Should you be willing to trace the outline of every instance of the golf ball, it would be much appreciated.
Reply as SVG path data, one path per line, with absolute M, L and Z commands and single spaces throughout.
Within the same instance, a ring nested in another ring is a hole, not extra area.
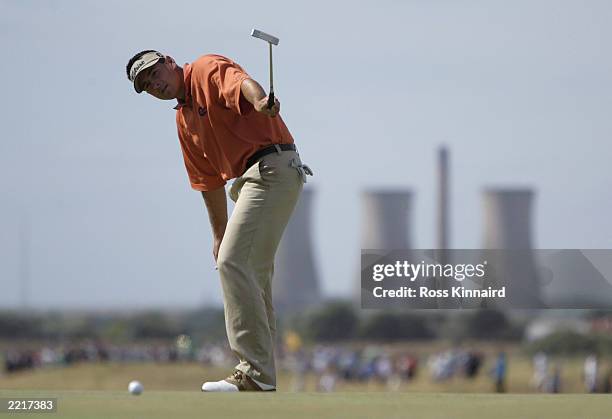
M 138 381 L 133 380 L 129 383 L 128 387 L 128 391 L 133 395 L 140 395 L 143 391 L 143 385 Z

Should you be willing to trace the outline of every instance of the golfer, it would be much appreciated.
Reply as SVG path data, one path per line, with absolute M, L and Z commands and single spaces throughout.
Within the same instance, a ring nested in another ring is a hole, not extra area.
M 202 385 L 202 391 L 276 391 L 276 373 L 273 353 L 276 329 L 271 289 L 275 252 L 310 171 L 301 161 L 290 133 L 279 114 L 280 104 L 277 99 L 271 108 L 267 107 L 267 96 L 261 86 L 233 61 L 220 55 L 205 55 L 180 68 L 171 57 L 153 50 L 146 50 L 135 55 L 127 64 L 127 76 L 138 93 L 145 92 L 161 100 L 177 100 L 176 119 L 179 140 L 191 188 L 201 192 L 208 212 L 213 236 L 213 255 L 219 271 L 223 292 L 226 329 L 230 347 L 239 360 L 234 372 L 224 380 L 207 382 Z M 236 204 L 228 221 L 225 185 L 229 179 L 235 179 L 229 190 L 229 196 Z

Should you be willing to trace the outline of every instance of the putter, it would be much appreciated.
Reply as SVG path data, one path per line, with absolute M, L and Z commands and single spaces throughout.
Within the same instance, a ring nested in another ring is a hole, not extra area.
M 270 110 L 274 105 L 275 100 L 273 86 L 273 68 L 272 49 L 272 45 L 278 45 L 279 41 L 279 38 L 273 36 L 258 30 L 252 28 L 251 36 L 261 39 L 269 43 L 269 57 L 270 79 L 270 86 L 267 106 Z

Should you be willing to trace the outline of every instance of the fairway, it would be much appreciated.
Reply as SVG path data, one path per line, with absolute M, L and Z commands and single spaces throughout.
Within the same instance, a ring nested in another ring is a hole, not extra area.
M 587 418 L 592 419 L 609 418 L 612 411 L 612 398 L 604 395 L 524 395 L 389 393 L 298 393 L 255 394 L 251 393 L 231 394 L 210 394 L 182 391 L 156 391 L 146 392 L 141 396 L 131 396 L 125 392 L 27 391 L 0 391 L 0 397 L 58 397 L 58 412 L 54 414 L 31 414 L 26 417 L 81 419 L 142 418 L 153 419 L 210 417 L 267 419 L 272 418 L 310 419 L 315 418 L 411 418 L 428 419 L 493 418 L 497 419 L 514 418 Z M 7 417 L 16 415 L 1 415 Z
M 476 381 L 452 380 L 448 383 L 432 383 L 427 373 L 422 373 L 412 382 L 401 387 L 400 391 L 390 392 L 381 384 L 340 384 L 336 393 L 316 393 L 314 376 L 308 376 L 305 393 L 289 393 L 291 379 L 286 372 L 279 376 L 280 391 L 272 394 L 223 394 L 201 393 L 199 389 L 203 378 L 221 376 L 225 370 L 206 367 L 193 363 L 161 364 L 147 363 L 125 364 L 86 364 L 70 367 L 41 369 L 0 377 L 0 398 L 13 397 L 58 398 L 58 410 L 56 414 L 30 414 L 26 417 L 89 419 L 87 418 L 266 418 L 311 419 L 334 418 L 410 418 L 471 419 L 540 418 L 594 419 L 611 417 L 612 399 L 609 395 L 567 394 L 548 395 L 530 394 L 528 364 L 515 359 L 513 380 L 510 384 L 513 393 L 500 395 L 488 393 L 492 389 L 489 377 L 482 373 Z M 145 390 L 142 396 L 133 396 L 127 393 L 127 383 L 134 378 L 143 381 Z M 16 416 L 0 414 L 0 419 Z M 579 385 L 572 389 L 579 391 Z

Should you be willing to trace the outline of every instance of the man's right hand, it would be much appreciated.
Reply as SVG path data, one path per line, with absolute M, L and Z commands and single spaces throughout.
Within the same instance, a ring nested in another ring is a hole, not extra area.
M 280 111 L 280 102 L 275 97 L 274 104 L 273 108 L 268 108 L 268 96 L 265 97 L 255 102 L 254 107 L 256 111 L 264 114 L 271 117 L 275 117 Z
M 228 219 L 227 214 L 227 207 L 225 190 L 224 186 L 211 191 L 204 191 L 202 194 L 208 213 L 213 235 L 213 256 L 216 264 L 218 257 L 219 250 L 224 235 Z
M 268 97 L 262 87 L 254 79 L 246 78 L 241 85 L 241 93 L 247 101 L 253 105 L 255 111 L 262 113 L 270 117 L 276 117 L 280 111 L 280 102 L 275 98 L 274 104 L 272 108 L 268 108 Z

